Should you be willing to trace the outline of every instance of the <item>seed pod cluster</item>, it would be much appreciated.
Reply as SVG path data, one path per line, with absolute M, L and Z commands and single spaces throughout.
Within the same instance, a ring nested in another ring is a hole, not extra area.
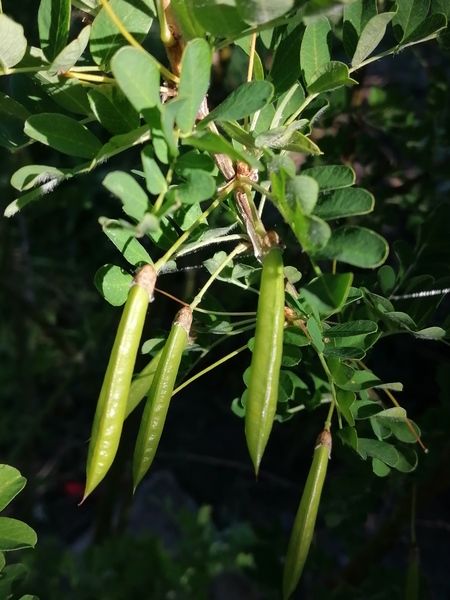
M 153 300 L 153 293 L 156 280 L 156 273 L 152 265 L 145 265 L 136 275 L 132 283 L 117 331 L 98 401 L 94 418 L 88 453 L 86 479 L 86 485 L 83 500 L 92 492 L 105 476 L 115 457 L 119 444 L 127 407 L 128 398 L 133 372 L 149 301 Z

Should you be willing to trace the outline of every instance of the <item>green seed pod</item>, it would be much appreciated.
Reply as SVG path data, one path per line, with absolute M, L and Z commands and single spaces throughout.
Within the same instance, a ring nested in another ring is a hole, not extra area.
M 317 439 L 312 463 L 292 530 L 287 552 L 283 577 L 283 600 L 288 600 L 298 584 L 307 558 L 312 539 L 323 486 L 329 459 L 331 452 L 332 439 L 329 430 L 324 430 Z
M 125 414 L 132 376 L 144 324 L 149 301 L 153 300 L 153 292 L 156 280 L 156 273 L 152 265 L 146 265 L 135 275 L 120 321 L 101 390 L 93 422 L 91 437 L 89 446 L 87 464 L 86 485 L 83 500 L 91 493 L 104 477 L 112 464 L 119 445 Z
M 150 388 L 156 371 L 164 349 L 160 349 L 157 353 L 147 365 L 133 379 L 130 388 L 125 415 L 125 419 L 131 414 L 148 393 Z
M 248 448 L 257 476 L 263 454 L 272 428 L 277 406 L 279 377 L 283 348 L 284 312 L 284 287 L 283 264 L 281 248 L 272 242 L 272 246 L 262 260 L 262 272 L 260 290 L 257 311 L 257 319 L 247 396 L 245 419 L 245 429 Z M 277 243 L 279 237 L 272 233 L 272 239 L 275 235 Z
M 189 332 L 192 322 L 192 312 L 190 307 L 183 307 L 177 314 L 173 323 L 169 336 L 165 345 L 155 374 L 149 392 L 139 430 L 134 453 L 133 464 L 133 484 L 135 489 L 152 464 L 162 433 L 182 355 L 189 341 Z

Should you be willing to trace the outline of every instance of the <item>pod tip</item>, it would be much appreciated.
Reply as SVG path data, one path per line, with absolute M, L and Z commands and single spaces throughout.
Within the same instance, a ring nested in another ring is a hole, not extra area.
M 81 500 L 78 504 L 77 506 L 81 506 L 85 501 L 89 494 L 90 493 L 86 493 L 86 489 Z

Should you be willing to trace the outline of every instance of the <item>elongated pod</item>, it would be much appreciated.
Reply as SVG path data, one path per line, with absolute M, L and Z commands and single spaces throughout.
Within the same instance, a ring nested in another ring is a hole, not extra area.
M 129 393 L 125 415 L 125 419 L 131 414 L 143 399 L 147 396 L 164 349 L 160 349 L 152 359 L 132 380 Z
M 257 309 L 257 319 L 247 396 L 245 419 L 245 427 L 247 446 L 257 475 L 260 464 L 272 427 L 277 407 L 279 377 L 283 347 L 284 311 L 284 285 L 282 253 L 279 245 L 273 245 L 262 260 L 262 272 L 259 297 Z M 272 234 L 275 238 L 278 242 L 277 234 Z
M 283 578 L 283 600 L 288 600 L 298 584 L 307 558 L 312 539 L 323 486 L 332 444 L 331 434 L 328 430 L 324 430 L 317 439 L 312 463 L 302 496 L 291 534 L 286 557 Z
M 152 265 L 145 265 L 136 275 L 131 286 L 118 328 L 100 393 L 94 418 L 88 453 L 86 479 L 86 485 L 83 500 L 88 496 L 104 477 L 112 464 L 118 448 L 123 425 L 132 376 L 148 306 L 149 301 L 153 299 L 153 293 L 156 280 L 156 273 Z
M 192 322 L 192 312 L 190 307 L 183 307 L 176 316 L 162 354 L 150 388 L 139 430 L 134 453 L 133 464 L 133 485 L 135 489 L 153 462 L 163 429 L 182 355 L 188 343 L 189 337 L 189 332 Z

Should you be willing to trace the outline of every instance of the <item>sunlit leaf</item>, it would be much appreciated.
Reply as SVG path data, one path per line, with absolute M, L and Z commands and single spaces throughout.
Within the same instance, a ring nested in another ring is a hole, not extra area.
M 325 220 L 330 220 L 370 213 L 373 209 L 375 200 L 372 194 L 361 188 L 354 188 L 352 187 L 335 190 L 326 194 L 320 194 L 313 213 Z
M 185 133 L 189 133 L 193 128 L 198 115 L 198 111 L 208 89 L 210 81 L 210 73 L 212 57 L 212 52 L 209 45 L 205 40 L 198 38 L 188 43 L 182 56 L 180 81 L 178 91 L 180 97 L 185 98 L 186 101 L 178 113 L 176 118 L 179 128 Z
M 321 250 L 316 253 L 317 258 L 324 259 L 335 260 L 356 266 L 366 268 L 373 268 L 382 264 L 386 259 L 388 254 L 389 248 L 387 243 L 383 237 L 369 229 L 355 226 L 343 226 L 333 231 L 330 239 L 327 245 Z
M 68 71 L 71 67 L 75 65 L 84 52 L 88 44 L 91 30 L 91 26 L 87 26 L 83 28 L 78 37 L 62 50 L 54 59 L 48 69 L 48 73 L 51 75 L 56 75 L 60 72 Z
M 92 89 L 88 93 L 89 101 L 92 111 L 99 122 L 112 134 L 124 134 L 139 127 L 140 121 L 139 114 L 133 107 L 121 90 L 115 85 L 102 85 Z
M 352 61 L 352 66 L 356 67 L 362 63 L 375 49 L 385 35 L 386 28 L 395 15 L 395 12 L 388 12 L 384 13 L 381 13 L 371 18 L 363 30 L 359 39 Z
M 26 479 L 22 476 L 18 470 L 11 466 L 3 464 L 0 464 L 0 511 L 2 511 L 16 496 L 24 487 L 26 483 Z
M 136 220 L 140 221 L 149 208 L 149 204 L 147 195 L 140 185 L 129 173 L 122 171 L 113 171 L 106 176 L 102 183 L 108 190 L 120 199 L 123 205 L 123 209 L 126 214 Z
M 352 273 L 344 274 L 324 274 L 301 287 L 300 291 L 310 306 L 316 310 L 322 315 L 327 317 L 337 311 L 344 305 L 349 293 L 353 277 Z
M 95 275 L 94 282 L 97 289 L 105 300 L 114 306 L 121 306 L 126 302 L 129 292 L 131 283 L 133 279 L 132 275 L 116 265 L 106 264 L 98 269 Z
M 60 114 L 55 114 L 41 113 L 30 117 L 25 124 L 24 131 L 28 136 L 65 154 L 85 158 L 93 158 L 97 154 L 101 147 L 101 143 L 92 132 L 79 122 L 67 116 Z
M 330 61 L 331 27 L 330 23 L 326 17 L 320 17 L 312 23 L 308 25 L 303 36 L 300 53 L 300 64 L 303 78 L 307 86 L 309 86 L 313 75 L 324 64 Z
M 128 46 L 128 42 L 119 31 L 106 10 L 102 8 L 94 19 L 90 43 L 91 56 L 98 65 L 108 65 L 116 51 L 123 46 Z M 155 13 L 154 0 L 109 0 L 110 6 L 126 30 L 130 32 L 138 42 L 143 42 L 152 24 Z M 138 73 L 145 73 L 145 71 L 133 71 L 133 66 L 129 65 L 135 76 L 142 84 L 146 77 L 140 77 Z
M 353 85 L 359 83 L 350 77 L 348 66 L 341 62 L 335 61 L 331 61 L 320 66 L 313 74 L 310 78 L 307 88 L 309 93 L 321 93 L 334 90 L 345 85 Z
M 0 70 L 4 71 L 15 66 L 18 62 L 19 63 L 25 54 L 27 45 L 27 41 L 24 35 L 24 31 L 23 27 L 4 14 L 0 14 Z
M 392 21 L 392 23 L 394 34 L 399 42 L 401 42 L 411 34 L 416 28 L 420 26 L 427 16 L 430 5 L 430 0 L 397 0 L 396 4 L 397 8 L 397 12 Z
M 123 228 L 118 221 L 104 218 L 103 217 L 98 220 L 104 232 L 107 236 L 123 255 L 126 260 L 131 264 L 136 267 L 142 264 L 151 264 L 152 260 L 146 250 L 130 231 Z
M 214 109 L 201 121 L 200 125 L 203 129 L 210 121 L 229 121 L 238 120 L 247 116 L 264 107 L 270 100 L 273 94 L 273 85 L 267 81 L 254 81 L 243 84 L 235 90 L 220 104 Z
M 130 46 L 119 49 L 111 61 L 111 69 L 118 84 L 131 103 L 138 112 L 142 112 L 146 110 L 160 105 L 160 96 L 159 91 L 160 75 L 158 65 L 155 59 L 149 54 Z M 145 73 L 145 77 L 139 77 L 135 75 L 138 73 Z
M 71 7 L 70 0 L 41 0 L 38 13 L 38 24 L 41 46 L 44 51 L 47 58 L 52 60 L 65 48 L 69 34 Z
M 212 0 L 190 0 L 190 9 L 201 26 L 208 32 L 220 37 L 237 35 L 249 27 L 241 18 L 234 1 Z
M 236 7 L 239 15 L 242 20 L 251 25 L 257 25 L 265 23 L 282 16 L 290 10 L 294 4 L 294 0 L 278 0 L 275 2 L 272 0 L 236 0 Z
M 4 552 L 34 547 L 37 541 L 37 536 L 33 529 L 29 526 L 21 521 L 12 518 L 4 517 L 0 517 L 0 551 Z
M 318 182 L 320 191 L 334 190 L 351 186 L 355 183 L 355 173 L 352 168 L 342 165 L 327 165 L 303 169 L 301 173 L 314 178 Z

